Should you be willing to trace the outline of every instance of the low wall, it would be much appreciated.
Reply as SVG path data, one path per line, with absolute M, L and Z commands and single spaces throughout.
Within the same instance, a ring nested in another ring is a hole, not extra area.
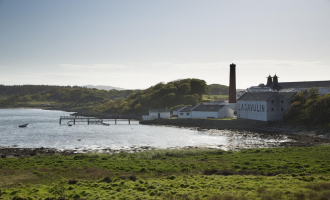
M 240 119 L 226 120 L 221 120 L 201 119 L 154 119 L 156 120 L 146 121 L 141 121 L 140 124 L 157 125 L 168 125 L 186 127 L 197 127 L 205 129 L 254 129 L 263 128 L 268 126 L 271 125 L 270 122 L 259 121 L 251 120 Z

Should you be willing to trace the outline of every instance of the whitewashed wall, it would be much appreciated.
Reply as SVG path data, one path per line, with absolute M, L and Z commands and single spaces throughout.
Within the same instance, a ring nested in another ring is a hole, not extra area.
M 218 118 L 218 112 L 214 112 L 198 111 L 191 111 L 192 115 L 192 118 L 213 118 L 211 117 L 215 118 Z
M 177 115 L 175 116 L 179 115 L 179 111 L 174 111 L 173 110 L 172 115 Z
M 170 118 L 170 112 L 149 112 L 149 116 L 153 117 L 155 119 L 159 118 L 158 117 L 158 113 L 160 113 L 160 118 Z
M 218 117 L 219 118 L 233 118 L 234 116 L 234 110 L 227 106 L 223 107 L 223 108 L 219 110 Z
M 254 120 L 267 121 L 267 101 L 238 101 L 237 104 L 237 118 L 253 119 Z
M 178 111 L 174 111 L 173 110 L 172 115 L 179 115 L 179 111 L 177 110 Z M 188 106 L 185 106 L 180 109 L 181 110 L 183 109 Z
M 237 103 L 229 103 L 228 106 L 235 111 L 237 110 Z
M 178 117 L 179 118 L 192 118 L 192 116 L 191 112 L 179 112 Z
M 151 116 L 147 115 L 143 115 L 142 117 L 143 121 L 153 120 L 155 119 Z

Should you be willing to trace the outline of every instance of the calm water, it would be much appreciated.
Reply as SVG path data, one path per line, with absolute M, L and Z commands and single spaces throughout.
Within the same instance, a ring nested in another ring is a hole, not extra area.
M 216 146 L 228 144 L 228 137 L 219 135 L 210 134 L 189 129 L 155 126 L 139 125 L 137 121 L 133 121 L 130 126 L 127 122 L 121 122 L 117 125 L 111 124 L 110 126 L 94 125 L 88 125 L 85 123 L 77 124 L 70 127 L 65 124 L 59 125 L 59 120 L 60 116 L 68 116 L 72 113 L 60 111 L 52 111 L 36 109 L 0 109 L 0 147 L 15 147 L 38 148 L 42 147 L 46 148 L 91 150 L 107 148 L 114 149 L 129 149 L 136 146 L 148 146 L 158 148 L 183 147 L 188 146 Z M 29 123 L 28 128 L 19 128 L 17 125 Z

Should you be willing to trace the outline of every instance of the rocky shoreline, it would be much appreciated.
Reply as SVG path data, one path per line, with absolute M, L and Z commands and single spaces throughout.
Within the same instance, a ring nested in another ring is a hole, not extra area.
M 155 120 L 145 121 L 141 121 L 140 124 L 151 125 L 160 125 L 182 127 L 196 127 L 200 129 L 210 129 L 227 130 L 225 129 L 234 130 L 242 130 L 255 132 L 270 133 L 282 133 L 302 135 L 306 136 L 322 138 L 330 138 L 330 130 L 323 130 L 321 126 L 316 126 L 309 129 L 303 126 L 295 126 L 283 123 L 284 122 L 270 122 L 250 120 L 245 119 L 223 120 L 199 119 L 157 119 Z
M 206 135 L 223 136 L 228 137 L 228 145 L 200 146 L 172 147 L 166 149 L 193 149 L 204 148 L 230 150 L 234 151 L 251 148 L 263 148 L 286 147 L 308 147 L 318 145 L 330 145 L 330 139 L 328 138 L 311 136 L 307 135 L 302 135 L 289 133 L 273 132 L 260 130 L 251 132 L 244 130 L 234 130 L 202 129 L 198 127 L 189 127 L 189 129 L 196 130 L 201 132 Z M 123 147 L 115 149 L 108 148 L 88 149 L 66 149 L 62 150 L 53 148 L 23 148 L 12 146 L 14 147 L 0 147 L 0 157 L 3 159 L 17 157 L 30 157 L 42 155 L 47 156 L 57 155 L 66 156 L 75 155 L 85 153 L 104 153 L 108 154 L 119 153 L 134 153 L 151 150 L 156 150 L 157 148 L 149 146 L 139 146 Z M 179 128 L 188 128 L 188 127 L 176 127 Z
M 206 130 L 216 130 L 221 131 L 230 130 L 230 132 L 237 132 L 233 135 L 230 135 L 230 137 L 237 138 L 252 137 L 257 138 L 264 138 L 270 140 L 274 140 L 275 142 L 269 145 L 264 144 L 260 145 L 248 146 L 248 148 L 260 148 L 275 147 L 279 146 L 284 147 L 305 147 L 324 144 L 330 144 L 330 133 L 326 131 L 321 131 L 319 126 L 307 131 L 307 128 L 302 126 L 293 126 L 285 124 L 281 122 L 266 122 L 260 121 L 239 119 L 233 120 L 220 120 L 198 119 L 158 119 L 150 121 L 143 121 L 139 124 L 166 126 L 170 126 L 194 129 L 201 131 Z M 245 145 L 238 147 L 231 147 L 231 149 L 243 149 L 247 147 Z

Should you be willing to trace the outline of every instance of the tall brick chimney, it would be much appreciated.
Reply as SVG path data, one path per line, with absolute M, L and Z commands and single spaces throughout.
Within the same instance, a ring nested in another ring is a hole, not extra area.
M 236 68 L 235 70 L 236 66 L 233 62 L 231 65 L 230 63 L 230 72 L 229 89 L 229 103 L 236 103 Z

